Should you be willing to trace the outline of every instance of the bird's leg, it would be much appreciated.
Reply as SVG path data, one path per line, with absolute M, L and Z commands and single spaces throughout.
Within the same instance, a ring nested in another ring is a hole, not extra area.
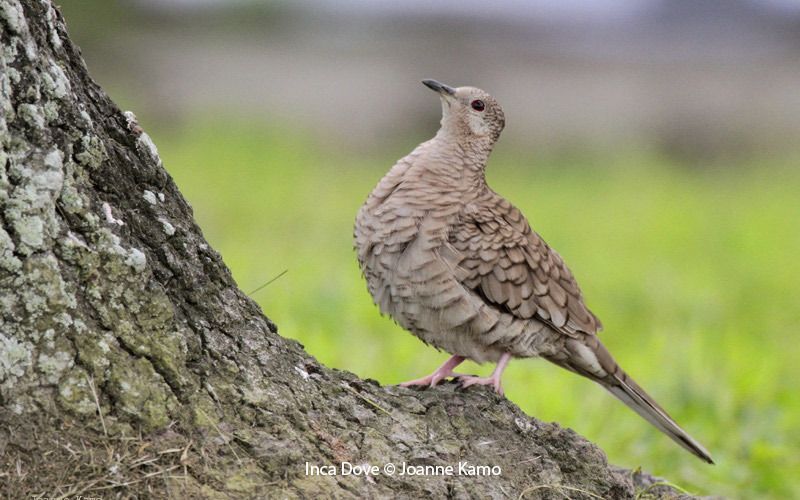
M 498 362 L 495 369 L 490 377 L 480 377 L 468 375 L 463 375 L 458 377 L 461 387 L 465 388 L 474 385 L 492 385 L 498 394 L 503 395 L 504 391 L 502 387 L 501 380 L 502 374 L 511 358 L 511 354 L 507 353 L 503 353 Z
M 465 357 L 454 355 L 450 358 L 430 375 L 425 377 L 401 383 L 400 386 L 404 387 L 415 386 L 434 386 L 439 382 L 449 376 L 453 375 L 453 369 L 465 360 Z

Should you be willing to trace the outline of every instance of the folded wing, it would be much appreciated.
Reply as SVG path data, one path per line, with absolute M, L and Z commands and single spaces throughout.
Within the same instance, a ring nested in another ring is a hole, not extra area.
M 504 199 L 493 194 L 489 202 L 467 207 L 449 234 L 449 242 L 456 251 L 462 284 L 484 298 L 486 302 L 521 319 L 537 318 L 552 326 L 555 330 L 572 337 L 597 333 L 603 326 L 585 305 L 577 282 L 559 255 L 547 245 L 541 237 L 534 232 L 519 210 Z

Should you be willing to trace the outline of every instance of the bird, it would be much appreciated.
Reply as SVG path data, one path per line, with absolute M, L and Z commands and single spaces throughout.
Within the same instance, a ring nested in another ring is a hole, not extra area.
M 521 211 L 487 185 L 485 174 L 486 163 L 505 125 L 505 114 L 496 99 L 482 89 L 466 86 L 455 88 L 428 78 L 421 82 L 439 95 L 442 107 L 440 127 L 435 135 L 398 161 L 379 182 L 357 213 L 354 229 L 354 249 L 369 292 L 381 312 L 426 343 L 452 355 L 430 375 L 400 384 L 405 387 L 431 387 L 453 376 L 463 388 L 486 384 L 503 396 L 501 377 L 511 359 L 540 357 L 597 383 L 681 446 L 707 463 L 714 463 L 707 450 L 678 425 L 661 406 L 621 368 L 597 336 L 603 324 L 586 306 L 578 283 L 560 255 L 534 231 Z M 459 374 L 452 371 L 465 360 L 497 363 L 489 377 Z

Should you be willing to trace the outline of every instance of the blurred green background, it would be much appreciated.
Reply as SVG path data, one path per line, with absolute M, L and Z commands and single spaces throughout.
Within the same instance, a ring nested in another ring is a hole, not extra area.
M 692 492 L 742 498 L 800 498 L 800 348 L 796 339 L 800 318 L 800 150 L 795 139 L 800 131 L 800 71 L 794 63 L 800 51 L 800 12 L 787 1 L 620 2 L 571 0 L 567 2 L 443 2 L 435 8 L 421 2 L 216 2 L 212 0 L 61 1 L 73 37 L 81 46 L 91 72 L 124 109 L 133 109 L 158 146 L 165 165 L 189 201 L 208 240 L 221 253 L 243 291 L 250 292 L 286 269 L 287 274 L 253 295 L 284 336 L 297 339 L 323 363 L 389 384 L 426 375 L 446 358 L 378 314 L 367 293 L 352 250 L 352 224 L 357 209 L 386 170 L 438 127 L 439 102 L 417 81 L 430 76 L 454 85 L 476 84 L 492 92 L 506 108 L 509 123 L 487 171 L 489 183 L 523 210 L 536 230 L 566 259 L 582 286 L 588 304 L 607 326 L 601 337 L 620 363 L 714 455 L 717 466 L 706 466 L 683 451 L 600 388 L 541 360 L 513 361 L 504 378 L 507 396 L 532 416 L 573 428 L 601 446 L 614 464 L 649 470 Z M 469 365 L 465 371 L 488 374 L 493 367 Z

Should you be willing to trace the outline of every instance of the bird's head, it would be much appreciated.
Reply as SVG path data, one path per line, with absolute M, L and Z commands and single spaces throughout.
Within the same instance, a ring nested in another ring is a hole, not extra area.
M 442 102 L 443 115 L 441 121 L 442 131 L 448 134 L 455 134 L 458 140 L 470 142 L 478 141 L 483 142 L 488 141 L 490 146 L 497 141 L 505 124 L 504 112 L 499 104 L 493 97 L 483 90 L 473 87 L 462 87 L 454 88 L 434 80 L 423 80 L 422 83 L 439 94 Z

